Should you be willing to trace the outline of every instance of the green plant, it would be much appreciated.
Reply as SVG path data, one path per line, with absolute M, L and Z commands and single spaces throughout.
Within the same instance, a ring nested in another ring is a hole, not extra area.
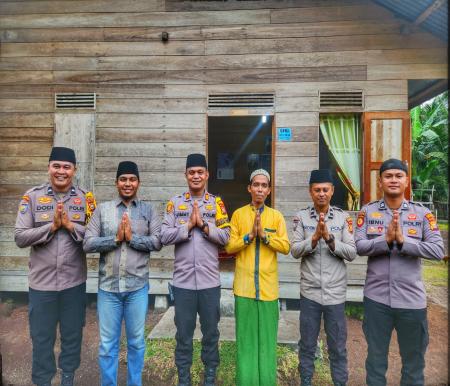
M 413 189 L 428 188 L 434 185 L 436 189 L 434 201 L 446 201 L 448 196 L 448 103 L 448 92 L 446 91 L 428 102 L 416 107 L 411 110 L 412 144 L 412 177 Z
M 345 312 L 346 316 L 359 320 L 363 320 L 364 312 L 364 308 L 362 304 L 356 303 L 346 303 L 345 308 Z

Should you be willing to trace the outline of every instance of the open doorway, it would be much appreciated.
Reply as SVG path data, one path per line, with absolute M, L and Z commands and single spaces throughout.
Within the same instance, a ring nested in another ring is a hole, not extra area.
M 208 161 L 210 177 L 209 176 L 208 190 L 213 194 L 220 195 L 224 201 L 230 216 L 238 208 L 249 203 L 249 194 L 247 190 L 249 176 L 252 171 L 259 168 L 264 168 L 272 175 L 272 136 L 273 116 L 241 116 L 221 117 L 209 116 L 208 121 Z M 271 195 L 267 200 L 267 204 L 271 207 Z

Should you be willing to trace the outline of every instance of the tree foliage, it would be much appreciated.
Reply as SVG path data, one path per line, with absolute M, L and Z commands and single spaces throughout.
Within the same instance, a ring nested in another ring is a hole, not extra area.
M 430 188 L 434 185 L 436 192 L 433 200 L 446 202 L 448 195 L 448 90 L 433 99 L 411 110 L 412 144 L 412 171 L 413 189 L 417 189 Z

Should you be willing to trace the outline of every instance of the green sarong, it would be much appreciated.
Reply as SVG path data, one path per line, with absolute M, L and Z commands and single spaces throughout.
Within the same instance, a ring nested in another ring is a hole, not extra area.
M 279 305 L 278 300 L 270 301 L 264 301 L 243 297 L 235 296 L 236 340 L 237 351 L 236 382 L 238 386 L 275 386 L 277 381 L 277 359 L 276 354 L 279 311 Z

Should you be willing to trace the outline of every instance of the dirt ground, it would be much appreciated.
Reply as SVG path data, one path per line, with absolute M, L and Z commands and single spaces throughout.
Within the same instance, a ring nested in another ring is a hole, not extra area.
M 5 304 L 0 304 L 0 344 L 3 363 L 3 379 L 4 385 L 23 386 L 31 385 L 31 343 L 29 337 L 26 298 L 16 302 L 15 307 L 10 315 Z M 445 307 L 434 303 L 431 296 L 428 311 L 430 342 L 426 357 L 426 367 L 425 371 L 426 385 L 431 386 L 448 385 L 448 321 L 446 295 L 442 294 L 434 295 L 440 297 L 438 303 L 445 303 Z M 91 386 L 98 385 L 99 379 L 97 359 L 98 339 L 98 328 L 95 307 L 87 308 L 86 325 L 84 331 L 81 366 L 76 374 L 76 386 Z M 354 319 L 348 319 L 348 340 L 347 344 L 350 381 L 348 386 L 361 386 L 365 384 L 365 373 L 364 364 L 367 347 L 362 330 L 361 322 Z M 393 386 L 400 385 L 401 361 L 394 331 L 389 358 L 388 384 Z M 119 385 L 126 385 L 126 365 L 122 359 L 119 371 Z M 147 320 L 147 326 L 149 330 L 158 322 L 161 316 L 151 311 Z M 59 376 L 54 378 L 53 385 L 59 385 Z M 293 380 L 293 385 L 298 384 L 298 380 Z M 125 355 L 122 349 L 121 356 Z

